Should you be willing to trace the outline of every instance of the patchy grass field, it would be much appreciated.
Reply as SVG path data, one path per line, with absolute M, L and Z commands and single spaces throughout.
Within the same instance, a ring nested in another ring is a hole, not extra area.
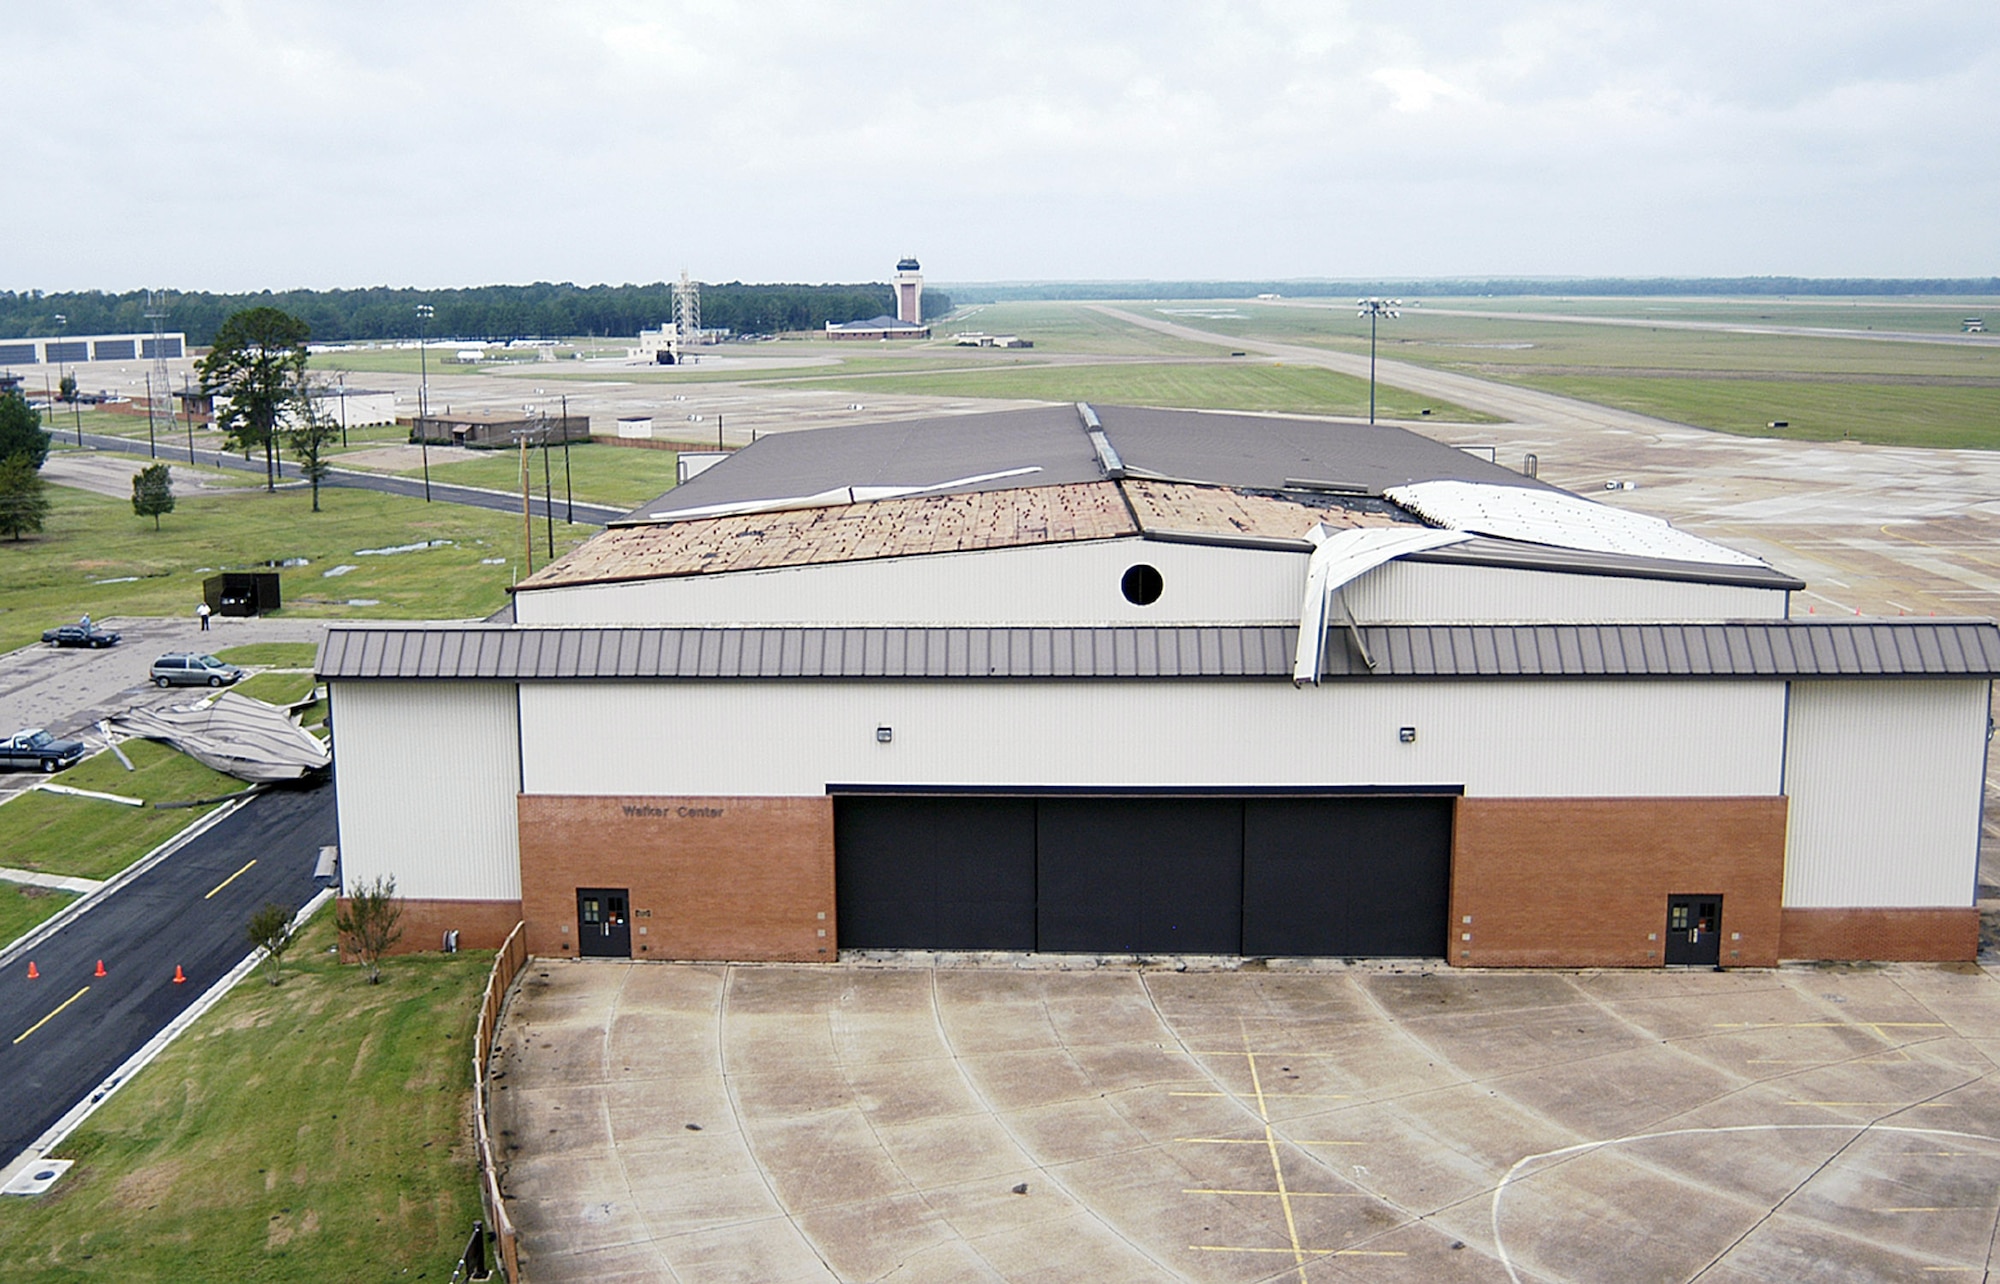
M 282 986 L 254 974 L 101 1109 L 58 1153 L 78 1162 L 47 1197 L 0 1201 L 0 1276 L 13 1284 L 55 1284 L 59 1281 L 447 1280 L 479 1209 L 469 1134 L 471 1033 L 491 952 L 404 956 L 385 961 L 382 985 L 369 986 L 359 968 L 333 963 L 330 907 L 311 922 L 288 958 Z
M 1906 384 L 1598 376 L 1517 376 L 1514 381 L 1582 399 L 1733 434 L 1821 441 L 1846 439 L 1899 446 L 2000 449 L 2000 388 Z M 1788 427 L 1770 428 L 1773 421 L 1784 421 Z
M 675 451 L 594 444 L 572 445 L 569 450 L 570 487 L 575 501 L 634 508 L 668 491 L 676 484 L 678 455 Z M 436 481 L 518 493 L 520 482 L 520 458 L 516 451 L 493 451 L 480 458 L 432 466 L 430 476 Z M 563 451 L 551 449 L 547 460 L 554 501 L 559 505 L 566 499 Z M 528 453 L 532 494 L 539 499 L 543 493 L 543 462 L 540 451 Z M 404 475 L 419 475 L 418 470 L 406 470 Z
M 105 880 L 207 813 L 209 807 L 157 810 L 149 804 L 223 795 L 246 788 L 242 782 L 212 770 L 175 751 L 150 741 L 129 741 L 120 745 L 137 770 L 127 773 L 112 753 L 100 753 L 51 778 L 57 784 L 144 799 L 147 807 L 31 790 L 0 806 L 0 851 L 7 865 L 48 873 Z
M 240 645 L 215 652 L 218 659 L 241 666 L 260 666 L 309 669 L 316 658 L 317 646 L 311 643 L 264 642 Z
M 262 568 L 266 562 L 305 557 L 307 566 L 281 569 L 285 614 L 319 617 L 462 618 L 488 615 L 505 603 L 505 587 L 520 574 L 522 527 L 517 515 L 362 491 L 323 490 L 321 514 L 312 514 L 304 491 L 183 499 L 158 532 L 124 502 L 61 486 L 50 486 L 51 511 L 44 534 L 17 541 L 0 540 L 0 650 L 38 639 L 47 619 L 123 615 L 183 615 L 200 599 L 202 578 L 220 568 Z M 590 536 L 594 528 L 556 523 L 558 556 Z M 359 552 L 433 540 L 450 543 L 392 555 Z M 536 566 L 544 563 L 544 525 L 536 523 Z M 326 572 L 344 565 L 353 568 L 330 578 Z
M 310 694 L 315 684 L 312 673 L 268 672 L 249 676 L 231 688 L 241 694 L 275 705 L 288 705 Z
M 1367 381 L 1316 368 L 1243 360 L 1233 363 L 1183 363 L 1051 366 L 986 372 L 913 375 L 868 380 L 868 386 L 887 391 L 945 396 L 1040 399 L 1051 401 L 1096 401 L 1112 404 L 1355 416 L 1368 413 Z M 1457 422 L 1493 422 L 1490 416 L 1385 386 L 1378 387 L 1378 414 L 1389 419 L 1416 419 L 1428 408 L 1432 418 Z M 858 382 L 821 379 L 802 386 L 837 388 L 859 387 Z
M 61 910 L 76 898 L 69 894 L 42 888 L 0 883 L 0 948 L 3 948 Z

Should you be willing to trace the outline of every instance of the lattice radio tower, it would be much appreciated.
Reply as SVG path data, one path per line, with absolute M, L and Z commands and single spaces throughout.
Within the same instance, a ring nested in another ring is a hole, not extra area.
M 171 388 L 169 367 L 167 363 L 164 326 L 168 315 L 166 291 L 154 291 L 149 289 L 145 317 L 151 322 L 152 338 L 152 361 L 149 376 L 148 403 L 149 427 L 155 422 L 154 405 L 163 402 L 171 406 Z M 173 425 L 173 415 L 170 409 L 165 416 L 165 427 L 171 431 Z
M 674 364 L 681 364 L 687 351 L 700 342 L 701 325 L 699 287 L 684 269 L 674 290 L 674 313 L 675 329 L 673 341 Z

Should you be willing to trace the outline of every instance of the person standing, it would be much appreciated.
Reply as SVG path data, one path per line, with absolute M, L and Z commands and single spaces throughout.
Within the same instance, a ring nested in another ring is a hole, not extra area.
M 196 613 L 198 618 L 201 631 L 206 632 L 210 630 L 210 619 L 212 611 L 205 600 L 198 605 Z

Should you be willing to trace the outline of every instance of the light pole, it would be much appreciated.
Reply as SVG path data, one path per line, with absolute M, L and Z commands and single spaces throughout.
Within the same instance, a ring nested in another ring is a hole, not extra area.
M 566 521 L 574 524 L 573 492 L 571 483 L 567 403 L 566 394 L 562 395 L 562 435 L 565 466 L 566 508 Z
M 1357 300 L 1358 316 L 1367 316 L 1370 321 L 1370 379 L 1369 424 L 1374 424 L 1376 420 L 1376 333 L 1378 320 L 1383 317 L 1392 318 L 1399 317 L 1400 300 L 1371 297 Z
M 418 304 L 415 309 L 420 322 L 420 382 L 418 430 L 423 457 L 424 494 L 427 503 L 431 501 L 430 479 L 428 474 L 427 373 L 427 324 L 434 312 L 433 306 L 426 304 Z
M 66 314 L 55 314 L 54 319 L 58 331 L 57 348 L 59 367 L 59 376 L 58 385 L 59 391 L 67 381 L 66 366 L 66 343 L 63 338 L 66 328 Z M 80 420 L 80 404 L 72 397 L 73 412 L 77 446 L 81 447 L 83 443 Z

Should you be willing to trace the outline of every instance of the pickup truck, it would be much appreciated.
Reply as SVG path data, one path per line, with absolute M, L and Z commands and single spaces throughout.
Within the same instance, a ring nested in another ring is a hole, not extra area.
M 84 756 L 85 746 L 78 741 L 57 739 L 44 729 L 28 729 L 0 742 L 0 769 L 35 770 L 50 773 L 72 766 Z
M 57 647 L 87 647 L 95 649 L 117 645 L 121 639 L 120 634 L 99 629 L 94 626 L 85 626 L 79 623 L 65 625 L 45 631 L 42 635 L 42 641 Z

